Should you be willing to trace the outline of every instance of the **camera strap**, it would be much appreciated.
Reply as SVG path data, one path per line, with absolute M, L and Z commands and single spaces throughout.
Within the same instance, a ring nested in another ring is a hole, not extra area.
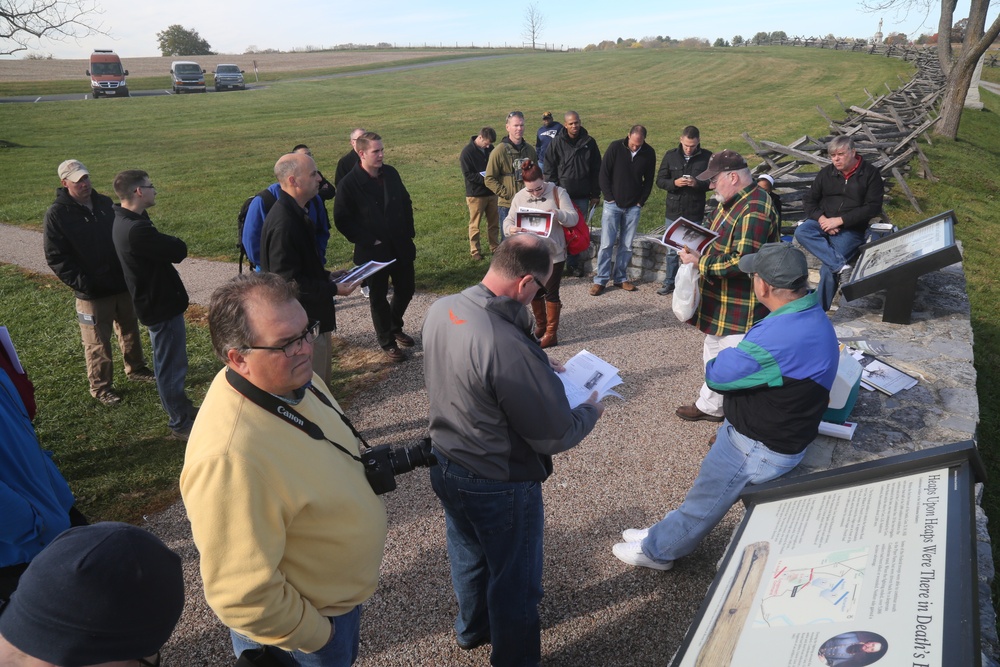
M 356 461 L 363 462 L 360 458 L 338 443 L 326 437 L 322 430 L 318 425 L 304 417 L 290 405 L 271 394 L 258 388 L 236 372 L 231 368 L 226 369 L 226 378 L 233 389 L 259 407 L 297 428 L 316 440 L 325 440 Z M 346 416 L 334 407 L 327 397 L 311 384 L 307 387 L 320 401 L 335 412 L 366 449 L 371 448 Z

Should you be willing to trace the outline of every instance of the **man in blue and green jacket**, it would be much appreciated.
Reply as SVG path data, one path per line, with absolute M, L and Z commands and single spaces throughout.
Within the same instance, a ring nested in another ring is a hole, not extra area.
M 682 504 L 649 529 L 627 529 L 622 534 L 624 542 L 615 545 L 612 552 L 625 563 L 661 570 L 670 570 L 675 559 L 688 555 L 725 515 L 746 486 L 773 480 L 794 468 L 802 460 L 807 446 L 815 439 L 838 368 L 839 354 L 836 334 L 815 293 L 808 291 L 805 254 L 788 243 L 767 243 L 756 253 L 744 255 L 739 261 L 740 270 L 751 275 L 755 297 L 771 313 L 752 327 L 737 347 L 724 349 L 706 365 L 706 382 L 711 389 L 722 394 L 725 419 L 691 489 Z

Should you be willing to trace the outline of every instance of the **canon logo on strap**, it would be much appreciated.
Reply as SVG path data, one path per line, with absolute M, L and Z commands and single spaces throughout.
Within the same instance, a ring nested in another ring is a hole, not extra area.
M 279 405 L 276 409 L 278 413 L 285 417 L 285 418 L 298 424 L 303 427 L 304 421 L 299 417 L 282 406 Z

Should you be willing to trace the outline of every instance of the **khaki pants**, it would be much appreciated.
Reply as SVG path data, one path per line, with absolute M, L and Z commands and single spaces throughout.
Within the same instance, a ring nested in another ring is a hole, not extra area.
M 332 373 L 332 355 L 331 332 L 319 333 L 312 345 L 313 349 L 312 364 L 313 369 L 328 386 L 330 382 Z
M 495 251 L 500 242 L 499 229 L 500 224 L 498 206 L 498 197 L 494 195 L 485 197 L 466 197 L 467 204 L 470 212 L 469 231 L 470 254 L 481 254 L 480 239 L 480 225 L 481 220 L 484 214 L 487 220 L 487 226 L 488 242 L 491 252 Z
M 113 362 L 111 344 L 112 328 L 117 336 L 123 357 L 126 375 L 146 367 L 142 349 L 138 323 L 129 293 L 123 292 L 117 295 L 91 300 L 76 299 L 76 309 L 81 332 L 90 391 L 93 396 L 112 388 L 113 378 Z
M 745 334 L 736 334 L 723 336 L 707 335 L 703 344 L 703 368 L 708 362 L 716 357 L 723 349 L 734 348 L 744 339 Z M 723 396 L 711 390 L 706 383 L 703 383 L 699 396 L 695 403 L 696 407 L 703 412 L 710 415 L 720 417 L 724 416 L 723 411 Z

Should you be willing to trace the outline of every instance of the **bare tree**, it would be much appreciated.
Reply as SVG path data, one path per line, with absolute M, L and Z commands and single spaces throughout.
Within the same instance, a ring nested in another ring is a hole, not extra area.
M 954 56 L 952 48 L 953 26 L 957 0 L 941 0 L 937 47 L 941 67 L 946 76 L 946 85 L 941 108 L 941 119 L 934 129 L 933 134 L 956 140 L 962 112 L 977 62 L 1000 34 L 1000 15 L 986 29 L 986 22 L 991 0 L 971 0 L 965 33 L 959 55 Z M 871 0 L 863 4 L 871 12 L 882 12 L 891 8 L 906 10 L 922 10 L 929 13 L 934 4 L 934 0 Z
M 546 19 L 539 10 L 537 3 L 533 3 L 526 8 L 522 36 L 525 40 L 531 41 L 532 49 L 535 49 Z
M 91 0 L 0 0 L 0 55 L 8 55 L 29 49 L 35 41 L 44 39 L 61 40 L 68 38 L 78 39 L 94 34 L 106 34 L 100 26 L 93 25 L 90 20 L 91 16 L 102 13 L 96 3 Z

